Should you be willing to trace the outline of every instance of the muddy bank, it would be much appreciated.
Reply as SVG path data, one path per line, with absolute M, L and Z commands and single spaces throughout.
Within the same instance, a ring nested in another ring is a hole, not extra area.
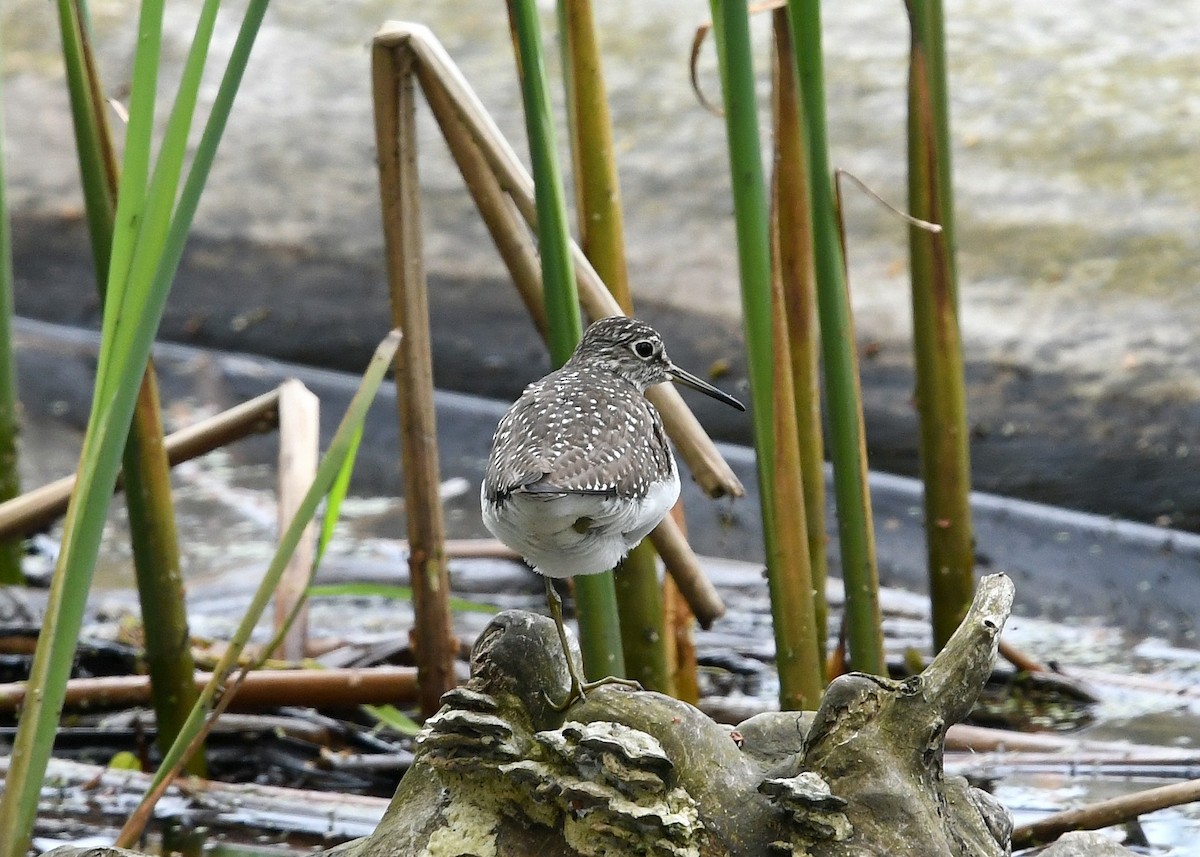
M 1132 363 L 1118 376 L 1054 372 L 1035 372 L 1020 360 L 968 357 L 969 409 L 972 425 L 972 456 L 976 489 L 1101 514 L 1200 531 L 1200 485 L 1193 462 L 1200 453 L 1200 402 L 1184 387 L 1165 379 L 1157 365 Z M 192 241 L 165 315 L 162 338 L 186 344 L 255 353 L 308 365 L 353 371 L 361 368 L 390 323 L 381 260 L 341 257 L 311 249 L 200 237 Z M 430 279 L 437 385 L 443 389 L 509 400 L 549 367 L 544 350 L 510 285 L 498 278 L 456 277 L 433 271 Z M 85 229 L 78 219 L 18 217 L 13 225 L 18 313 L 32 318 L 97 328 L 100 308 L 93 289 Z M 910 353 L 895 342 L 864 337 L 861 347 L 871 468 L 911 476 L 917 472 L 916 419 L 911 402 Z M 675 360 L 700 372 L 721 369 L 723 386 L 739 394 L 747 392 L 739 319 L 694 312 L 659 301 L 642 301 L 639 313 L 663 331 Z M 749 444 L 750 422 L 700 397 L 688 398 L 717 439 Z

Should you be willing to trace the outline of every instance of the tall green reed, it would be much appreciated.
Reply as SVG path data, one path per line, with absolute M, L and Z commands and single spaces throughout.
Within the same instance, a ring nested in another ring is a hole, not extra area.
M 833 464 L 841 559 L 846 595 L 846 621 L 851 660 L 855 669 L 879 675 L 885 671 L 872 514 L 868 489 L 865 438 L 855 337 L 827 141 L 820 5 L 819 0 L 789 0 L 788 9 L 799 81 L 802 123 L 806 134 L 806 155 L 825 386 L 830 433 L 829 449 Z
M 788 515 L 803 514 L 803 499 L 787 343 L 784 333 L 782 283 L 773 277 L 769 214 L 763 173 L 748 14 L 745 3 L 711 0 L 713 27 L 720 67 L 730 162 L 742 300 L 753 405 L 753 423 L 764 537 L 776 643 L 776 664 L 780 679 L 780 704 L 787 710 L 816 705 L 824 680 L 812 594 L 811 572 L 803 518 L 796 520 Z
M 152 362 L 146 366 L 123 456 L 123 476 L 131 542 L 143 622 L 146 660 L 150 674 L 159 748 L 167 749 L 197 696 L 193 675 L 195 668 L 191 654 L 169 467 L 164 444 L 157 383 Z M 91 48 L 87 9 L 83 0 L 58 0 L 58 13 L 64 61 L 98 289 L 103 300 L 109 272 L 109 262 L 119 181 L 116 152 L 107 118 L 107 106 Z M 189 764 L 190 773 L 204 774 L 204 754 L 197 754 Z
M 909 207 L 911 215 L 941 225 L 938 233 L 910 224 L 910 246 L 917 408 L 920 421 L 920 464 L 924 487 L 925 525 L 935 650 L 947 643 L 969 607 L 974 589 L 974 552 L 970 502 L 969 435 L 966 418 L 966 395 L 958 311 L 956 250 L 947 82 L 942 4 L 940 0 L 907 0 L 912 38 L 908 90 Z
M 810 210 L 804 148 L 804 134 L 800 116 L 794 50 L 785 7 L 772 11 L 772 29 L 774 38 L 772 104 L 775 129 L 774 168 L 772 179 L 772 231 L 775 272 L 782 290 L 794 410 L 802 487 L 803 521 L 808 549 L 816 640 L 822 661 L 826 649 L 828 608 L 826 594 L 827 568 L 823 423 L 820 396 L 820 335 L 817 321 Z
M 620 194 L 608 101 L 590 0 L 559 0 L 559 18 L 569 130 L 574 166 L 579 244 L 626 314 L 634 314 L 627 269 Z M 670 693 L 666 653 L 663 599 L 657 571 L 657 553 L 647 537 L 628 554 L 615 571 L 616 596 L 627 675 L 648 689 Z
M 517 46 L 519 71 L 535 188 L 538 245 L 541 261 L 551 360 L 556 366 L 566 362 L 581 337 L 582 330 L 561 176 L 558 164 L 552 113 L 538 17 L 535 0 L 508 0 L 508 8 Z M 614 582 L 611 571 L 599 574 L 578 576 L 574 580 L 581 645 L 586 675 L 591 678 L 626 675 Z

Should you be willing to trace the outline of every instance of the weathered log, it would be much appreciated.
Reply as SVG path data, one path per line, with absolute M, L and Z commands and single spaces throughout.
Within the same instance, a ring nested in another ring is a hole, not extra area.
M 567 675 L 550 621 L 513 610 L 497 616 L 473 650 L 471 683 L 446 695 L 444 708 L 426 724 L 415 761 L 374 835 L 339 850 L 339 857 L 400 857 L 414 854 L 579 855 L 630 854 L 729 857 L 806 854 L 821 857 L 879 854 L 960 857 L 1007 855 L 1011 818 L 991 797 L 941 773 L 945 728 L 968 713 L 994 663 L 998 636 L 1012 605 L 1012 582 L 999 575 L 985 578 L 959 631 L 923 674 L 901 682 L 855 674 L 834 681 L 816 713 L 774 713 L 753 718 L 733 731 L 718 725 L 692 707 L 659 694 L 604 686 L 562 714 L 547 701 L 565 694 Z
M 410 857 L 418 854 L 571 857 L 590 855 L 658 855 L 706 857 L 875 857 L 991 857 L 1008 854 L 1012 820 L 1005 809 L 961 778 L 943 776 L 942 757 L 946 728 L 968 713 L 994 664 L 998 637 L 1011 608 L 1013 587 L 1007 576 L 995 575 L 982 579 L 973 606 L 948 644 L 921 675 L 899 682 L 855 673 L 832 682 L 817 712 L 763 713 L 732 730 L 715 723 L 692 706 L 659 694 L 602 686 L 563 713 L 548 702 L 566 694 L 568 676 L 551 620 L 516 610 L 499 614 L 475 643 L 470 684 L 446 693 L 442 709 L 426 723 L 415 759 L 373 835 L 325 852 L 327 857 Z

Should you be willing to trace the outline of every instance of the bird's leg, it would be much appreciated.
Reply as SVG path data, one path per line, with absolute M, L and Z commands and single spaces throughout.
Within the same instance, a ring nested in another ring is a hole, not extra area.
M 570 679 L 570 688 L 567 696 L 562 703 L 555 703 L 547 697 L 547 701 L 554 710 L 563 711 L 570 707 L 575 701 L 585 699 L 584 686 L 576 670 L 569 646 L 564 624 L 561 598 L 554 587 L 552 580 L 548 575 L 544 577 L 548 607 L 557 630 Z
M 550 577 L 544 577 L 548 605 L 551 615 L 555 622 L 570 678 L 570 689 L 566 698 L 562 703 L 555 703 L 547 697 L 549 704 L 557 711 L 564 711 L 577 701 L 586 700 L 586 692 L 607 684 L 618 684 L 638 690 L 642 689 L 640 683 L 634 680 L 613 676 L 608 676 L 592 682 L 584 682 L 580 679 L 571 656 L 563 619 L 561 599 L 553 585 Z

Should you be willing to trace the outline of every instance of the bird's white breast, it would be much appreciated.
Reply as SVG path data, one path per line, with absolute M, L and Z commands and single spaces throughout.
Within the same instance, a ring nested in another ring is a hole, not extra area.
M 652 484 L 642 498 L 579 493 L 546 494 L 516 491 L 500 502 L 489 502 L 485 490 L 481 492 L 484 524 L 497 538 L 524 557 L 539 572 L 552 578 L 598 573 L 612 568 L 661 521 L 677 500 L 680 492 L 678 470 L 673 461 L 667 479 Z

